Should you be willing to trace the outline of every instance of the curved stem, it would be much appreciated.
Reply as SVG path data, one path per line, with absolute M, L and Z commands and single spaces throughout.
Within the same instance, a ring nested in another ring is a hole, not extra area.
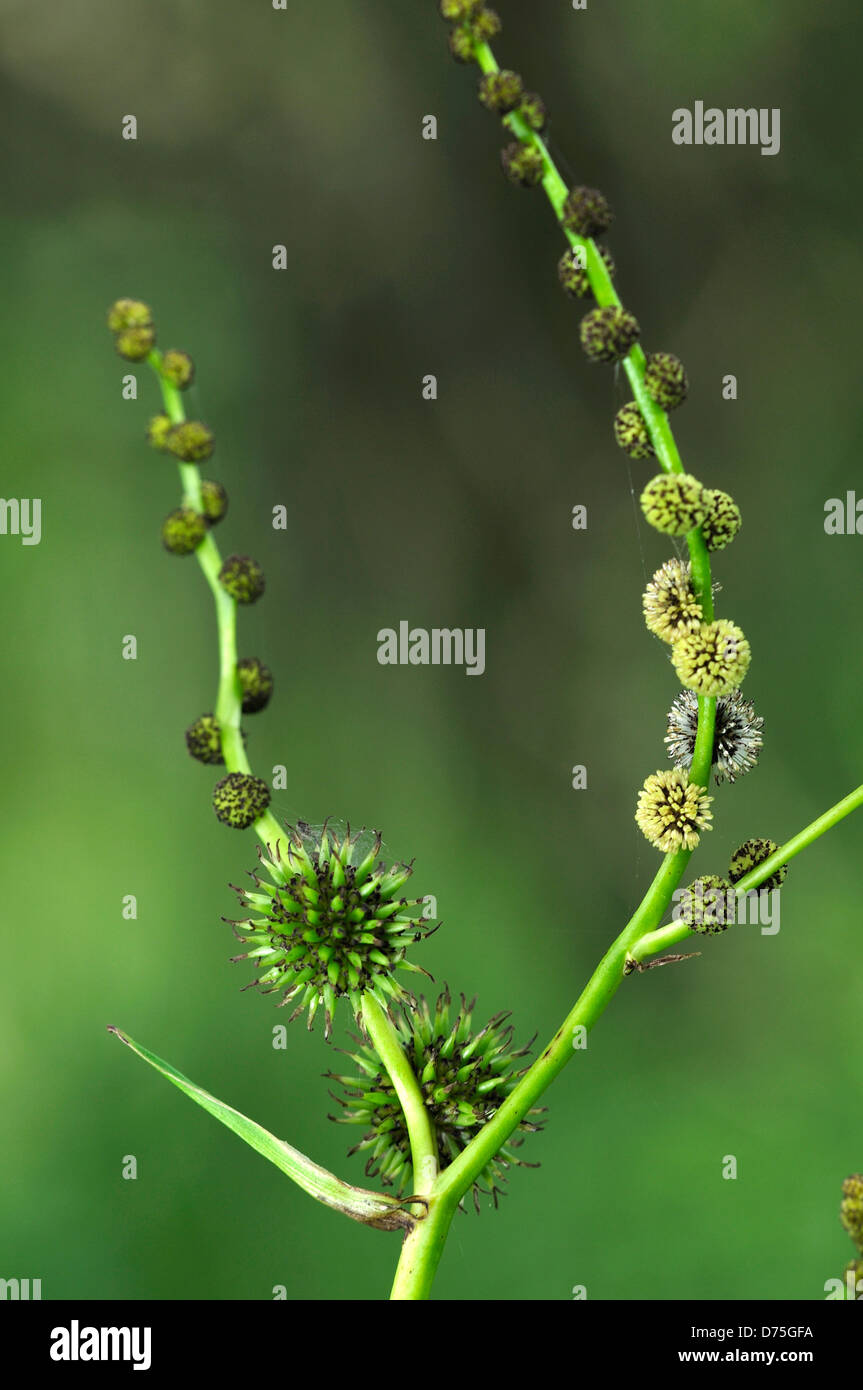
M 362 1005 L 363 1024 L 393 1084 L 405 1117 L 411 1148 L 414 1195 L 425 1196 L 430 1192 L 438 1171 L 437 1148 L 432 1124 L 416 1077 L 396 1031 L 384 1010 L 372 994 L 363 994 Z M 424 1224 L 425 1218 L 418 1223 Z

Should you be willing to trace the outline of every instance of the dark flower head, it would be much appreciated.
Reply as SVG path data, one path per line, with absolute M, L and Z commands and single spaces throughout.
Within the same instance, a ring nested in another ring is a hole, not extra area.
M 779 845 L 768 838 L 753 837 L 744 842 L 733 854 L 730 862 L 729 875 L 732 883 L 736 883 L 768 858 L 779 849 Z M 788 869 L 787 864 L 783 864 L 757 887 L 758 893 L 772 891 L 779 888 L 786 878 Z
M 755 768 L 763 743 L 763 718 L 756 715 L 753 703 L 745 698 L 739 690 L 717 698 L 713 758 L 713 770 L 716 783 L 733 782 Z M 684 689 L 675 699 L 669 711 L 665 742 L 674 767 L 687 769 L 692 765 L 698 718 L 698 700 L 694 691 Z

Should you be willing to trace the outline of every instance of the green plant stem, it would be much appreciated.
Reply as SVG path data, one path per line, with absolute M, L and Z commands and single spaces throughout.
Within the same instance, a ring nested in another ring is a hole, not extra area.
M 442 1255 L 452 1219 L 458 1208 L 458 1198 L 449 1192 L 430 1196 L 427 1214 L 405 1235 L 390 1297 L 392 1301 L 415 1301 L 429 1299 L 435 1274 Z
M 385 1011 L 371 994 L 365 993 L 362 1000 L 362 1017 L 364 1026 L 393 1084 L 405 1117 L 411 1148 L 413 1176 L 413 1194 L 425 1197 L 431 1190 L 438 1171 L 438 1157 L 433 1127 L 416 1077 L 397 1033 Z

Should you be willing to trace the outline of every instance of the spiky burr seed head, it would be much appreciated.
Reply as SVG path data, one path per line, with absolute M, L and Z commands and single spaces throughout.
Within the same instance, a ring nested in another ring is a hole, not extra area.
M 729 877 L 732 883 L 736 883 L 779 849 L 779 845 L 769 839 L 755 837 L 747 840 L 732 855 L 729 868 Z M 780 887 L 787 875 L 788 864 L 784 864 L 758 886 L 757 892 L 771 891 Z
M 701 524 L 706 512 L 706 490 L 696 478 L 688 474 L 664 473 L 656 476 L 647 484 L 641 495 L 640 503 L 645 518 L 654 528 L 666 534 L 681 536 Z
M 136 362 L 145 360 L 155 346 L 156 340 L 156 331 L 153 325 L 126 328 L 117 333 L 114 340 L 117 353 L 126 360 Z
M 205 461 L 212 455 L 215 443 L 213 433 L 202 421 L 187 421 L 174 426 L 168 434 L 166 440 L 166 448 L 181 461 L 199 463 Z
M 544 132 L 548 119 L 548 114 L 546 106 L 540 95 L 534 92 L 525 92 L 518 111 L 530 128 L 539 133 Z
M 580 249 L 568 249 L 561 257 L 558 263 L 558 277 L 561 285 L 568 296 L 575 298 L 585 298 L 590 294 L 591 288 L 586 265 L 582 264 L 585 259 L 584 251 Z M 608 248 L 603 245 L 597 248 L 600 256 L 608 271 L 609 275 L 613 277 L 615 270 L 614 260 Z
M 655 572 L 642 597 L 643 612 L 647 628 L 667 643 L 672 643 L 685 633 L 696 629 L 703 621 L 702 605 L 692 586 L 690 565 L 674 558 L 667 561 Z
M 544 161 L 540 152 L 531 145 L 526 145 L 517 141 L 509 144 L 501 151 L 501 162 L 503 170 L 510 182 L 520 187 L 529 188 L 535 187 L 541 182 L 544 171 Z
M 175 349 L 168 349 L 163 354 L 160 367 L 161 374 L 175 387 L 179 390 L 186 390 L 194 381 L 195 369 L 193 361 L 189 354 L 181 350 Z
M 146 434 L 147 442 L 154 448 L 164 452 L 167 448 L 167 438 L 173 426 L 169 416 L 165 414 L 158 414 L 150 419 Z
M 708 550 L 712 552 L 724 549 L 736 536 L 742 524 L 742 519 L 740 509 L 731 497 L 723 491 L 714 489 L 706 489 L 707 512 L 701 526 L 703 539 Z
M 108 328 L 113 333 L 118 333 L 126 329 L 152 326 L 153 321 L 151 309 L 146 303 L 129 298 L 121 298 L 114 302 L 108 310 L 107 319 Z
M 186 746 L 191 757 L 202 763 L 212 765 L 219 765 L 224 763 L 222 752 L 219 722 L 212 713 L 204 713 L 185 731 Z
M 729 923 L 729 902 L 728 895 L 732 885 L 716 875 L 704 875 L 682 890 L 677 910 L 678 919 L 684 921 L 695 933 L 714 934 L 726 930 Z
M 213 805 L 216 816 L 224 824 L 232 828 L 245 829 L 252 825 L 268 808 L 270 801 L 270 792 L 266 783 L 261 779 L 252 775 L 233 771 L 217 783 L 213 793 Z
M 732 783 L 756 767 L 763 743 L 763 718 L 755 714 L 755 706 L 736 689 L 728 695 L 719 697 L 716 702 L 713 759 L 713 773 L 717 784 L 727 781 Z M 694 755 L 698 718 L 698 700 L 694 691 L 685 688 L 675 699 L 669 711 L 665 741 L 670 759 L 675 766 L 689 770 Z
M 455 27 L 449 34 L 448 41 L 451 55 L 456 61 L 466 64 L 475 60 L 476 56 L 474 37 L 470 29 L 463 27 Z
M 201 492 L 203 512 L 208 524 L 212 526 L 217 524 L 225 517 L 228 506 L 228 494 L 221 483 L 211 480 L 201 480 Z
M 590 360 L 599 363 L 612 363 L 624 358 L 639 337 L 640 329 L 637 321 L 633 315 L 619 306 L 614 305 L 592 309 L 582 319 L 580 327 L 580 338 L 583 349 Z
M 644 378 L 645 386 L 652 399 L 661 407 L 667 411 L 678 407 L 686 400 L 689 385 L 686 371 L 680 359 L 671 353 L 661 352 L 647 355 Z
M 265 577 L 261 566 L 251 557 L 235 554 L 226 558 L 219 572 L 218 578 L 226 592 L 240 604 L 247 605 L 256 602 L 265 592 Z
M 631 459 L 642 459 L 656 455 L 643 415 L 636 402 L 631 401 L 620 408 L 614 418 L 614 434 L 617 444 Z
M 690 782 L 688 775 L 679 769 L 658 771 L 647 778 L 639 795 L 635 819 L 642 832 L 653 846 L 664 853 L 672 853 L 682 849 L 694 849 L 700 841 L 700 831 L 712 828 L 711 798 L 702 787 Z
M 274 681 L 271 669 L 256 657 L 248 657 L 237 662 L 237 672 L 242 692 L 242 712 L 251 714 L 263 710 L 268 704 L 274 690 Z
M 703 623 L 695 630 L 682 634 L 672 645 L 672 663 L 682 685 L 705 697 L 728 695 L 741 684 L 749 668 L 752 651 L 742 630 L 729 620 L 720 619 L 709 623 Z
M 463 998 L 453 1019 L 449 990 L 443 991 L 432 1010 L 426 998 L 392 1014 L 400 1039 L 417 1077 L 434 1130 L 442 1169 L 452 1162 L 501 1105 L 527 1069 L 519 1064 L 530 1048 L 513 1049 L 513 1030 L 505 1014 L 498 1014 L 476 1033 L 472 1027 L 472 1014 L 476 1001 Z M 330 1117 L 341 1123 L 365 1126 L 366 1133 L 349 1152 L 366 1154 L 366 1176 L 379 1179 L 384 1186 L 395 1186 L 399 1194 L 412 1191 L 411 1147 L 402 1109 L 390 1078 L 373 1050 L 365 1045 L 349 1056 L 356 1069 L 356 1075 L 328 1074 L 347 1094 L 336 1097 L 344 1114 Z M 473 1202 L 479 1211 L 481 1193 L 497 1202 L 510 1165 L 526 1166 L 516 1154 L 524 1133 L 536 1132 L 540 1127 L 530 1117 L 542 1112 L 532 1109 L 473 1185 Z
M 520 104 L 524 95 L 524 87 L 522 77 L 514 71 L 503 69 L 497 72 L 485 74 L 480 80 L 479 89 L 479 100 L 489 111 L 501 115 L 505 115 L 517 108 Z
M 502 30 L 502 25 L 499 15 L 490 7 L 480 3 L 473 13 L 470 20 L 470 29 L 476 38 L 483 42 L 487 42 L 499 36 Z
M 607 231 L 613 220 L 613 214 L 605 195 L 597 189 L 584 186 L 577 186 L 570 190 L 563 205 L 562 222 L 566 229 L 582 237 L 594 237 Z
M 181 506 L 173 511 L 166 517 L 161 530 L 161 537 L 164 548 L 170 553 L 180 556 L 185 556 L 194 552 L 200 544 L 206 534 L 207 527 L 205 518 L 190 506 Z
M 328 1038 L 337 1001 L 344 997 L 361 1020 L 363 994 L 370 992 L 385 1009 L 408 996 L 394 975 L 397 969 L 425 973 L 405 958 L 408 947 L 424 938 L 437 925 L 422 918 L 424 900 L 403 898 L 402 891 L 412 872 L 411 864 L 387 866 L 378 859 L 383 844 L 379 834 L 335 830 L 326 823 L 318 832 L 302 821 L 288 829 L 285 839 L 258 856 L 268 878 L 252 874 L 253 888 L 235 890 L 251 915 L 233 923 L 235 935 L 251 949 L 233 960 L 251 960 L 261 973 L 251 984 L 266 992 L 281 991 L 280 1005 L 294 1004 L 293 1019 L 307 1010 L 310 1028 L 318 1008 L 323 1006 Z

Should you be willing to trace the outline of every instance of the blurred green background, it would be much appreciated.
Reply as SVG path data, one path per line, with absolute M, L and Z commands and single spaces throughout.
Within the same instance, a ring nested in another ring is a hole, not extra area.
M 292 1298 L 379 1298 L 387 1292 L 398 1246 L 317 1206 L 105 1034 L 115 1023 L 208 1088 L 349 1178 L 364 1181 L 320 1076 L 339 1056 L 296 1023 L 286 1053 L 272 1049 L 273 1001 L 238 989 L 249 976 L 228 964 L 230 889 L 255 862 L 254 837 L 226 831 L 208 808 L 213 774 L 185 756 L 183 729 L 215 700 L 216 654 L 211 598 L 195 565 L 163 554 L 157 528 L 179 495 L 175 468 L 142 443 L 156 385 L 141 368 L 138 402 L 125 402 L 103 313 L 125 293 L 153 304 L 163 344 L 192 352 L 200 381 L 189 404 L 218 435 L 211 467 L 232 498 L 220 547 L 255 553 L 268 571 L 267 598 L 241 615 L 240 654 L 260 654 L 276 672 L 276 699 L 248 728 L 255 769 L 287 764 L 290 790 L 274 797 L 278 815 L 381 826 L 391 856 L 416 858 L 416 890 L 436 894 L 444 926 L 421 954 L 437 981 L 479 996 L 479 1014 L 513 1008 L 518 1038 L 550 1036 L 659 862 L 632 822 L 637 786 L 664 761 L 664 717 L 677 685 L 665 651 L 641 626 L 640 591 L 670 550 L 633 509 L 650 466 L 627 463 L 611 439 L 611 415 L 630 393 L 613 371 L 589 366 L 578 347 L 579 308 L 558 291 L 555 266 L 563 244 L 542 196 L 512 190 L 498 171 L 499 128 L 474 99 L 475 73 L 451 62 L 434 0 L 336 0 L 274 12 L 268 0 L 66 0 L 60 9 L 2 0 L 2 239 L 4 496 L 43 498 L 42 544 L 0 537 L 5 651 L 2 862 L 6 917 L 0 1028 L 0 1276 L 42 1278 L 44 1297 L 264 1299 L 281 1283 Z M 861 781 L 860 538 L 824 536 L 824 501 L 861 485 L 859 167 L 859 6 L 698 0 L 501 3 L 499 56 L 545 96 L 566 173 L 609 193 L 620 292 L 641 321 L 646 348 L 678 351 L 690 369 L 691 400 L 673 422 L 689 469 L 739 498 L 745 530 L 715 564 L 722 613 L 743 625 L 755 652 L 746 688 L 765 720 L 766 747 L 756 774 L 719 792 L 698 867 L 718 873 L 749 834 L 785 839 Z M 852 1253 L 836 1218 L 842 1178 L 863 1166 L 860 1058 L 862 817 L 847 822 L 792 865 L 778 937 L 743 928 L 707 945 L 700 960 L 628 980 L 589 1044 L 548 1095 L 547 1129 L 523 1150 L 542 1170 L 515 1172 L 501 1210 L 458 1219 L 439 1274 L 438 1297 L 565 1299 L 582 1283 L 591 1298 L 816 1298 Z M 487 628 L 487 674 L 377 665 L 376 630 L 405 618 L 415 625 Z M 781 108 L 782 153 L 672 145 L 671 111 L 694 103 Z M 438 402 L 420 399 L 423 374 L 439 376 Z M 588 764 L 589 790 L 570 790 L 574 763 Z M 571 531 L 574 504 L 588 505 L 588 532 Z M 738 376 L 739 400 L 721 400 L 723 374 Z M 438 116 L 438 141 L 419 138 L 424 114 Z M 288 246 L 289 270 L 271 269 L 273 244 Z M 138 117 L 137 143 L 119 138 L 126 113 Z M 121 660 L 123 635 L 137 635 L 138 661 Z M 275 504 L 288 506 L 288 532 L 270 528 Z M 120 1177 L 125 1154 L 138 1157 L 138 1181 Z M 736 1182 L 720 1177 L 726 1154 L 740 1163 Z M 138 920 L 120 915 L 127 893 L 138 896 Z

